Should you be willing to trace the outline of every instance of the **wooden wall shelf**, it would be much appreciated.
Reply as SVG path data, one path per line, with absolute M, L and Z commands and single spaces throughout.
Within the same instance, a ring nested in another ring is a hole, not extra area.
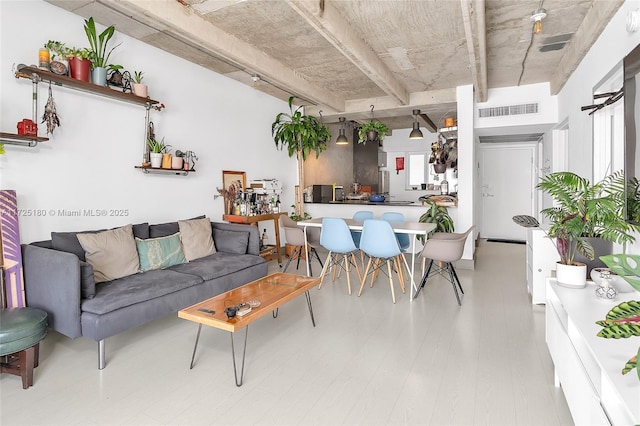
M 15 75 L 16 78 L 24 78 L 38 81 L 49 82 L 58 86 L 66 87 L 84 92 L 93 94 L 143 106 L 151 106 L 159 104 L 159 101 L 140 97 L 132 93 L 125 93 L 120 90 L 113 89 L 107 86 L 102 86 L 65 76 L 56 74 L 52 72 L 29 66 L 19 65 Z
M 189 170 L 177 169 L 169 169 L 157 168 L 138 166 L 133 166 L 137 169 L 141 170 L 146 174 L 158 174 L 175 175 L 179 175 L 186 176 L 190 173 L 194 173 L 196 171 L 193 169 Z
M 34 147 L 40 142 L 48 141 L 49 139 L 44 137 L 40 137 L 34 136 L 13 134 L 11 133 L 0 132 L 0 143 L 32 147 Z

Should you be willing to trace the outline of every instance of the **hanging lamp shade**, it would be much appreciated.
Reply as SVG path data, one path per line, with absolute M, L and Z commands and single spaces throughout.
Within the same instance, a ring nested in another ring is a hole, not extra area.
M 349 141 L 345 134 L 345 126 L 344 128 L 345 117 L 339 117 L 339 120 L 341 124 L 341 127 L 339 131 L 339 135 L 336 140 L 336 144 L 339 145 L 348 145 Z
M 419 123 L 418 122 L 417 117 L 420 113 L 420 110 L 413 110 L 414 120 L 413 125 L 413 129 L 410 134 L 409 137 L 411 139 L 421 139 L 424 137 L 419 127 Z

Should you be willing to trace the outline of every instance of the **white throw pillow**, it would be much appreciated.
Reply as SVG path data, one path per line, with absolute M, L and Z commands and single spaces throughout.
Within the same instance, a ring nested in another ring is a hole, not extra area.
M 85 252 L 86 261 L 93 266 L 95 283 L 109 281 L 131 275 L 139 272 L 139 260 L 131 224 L 123 227 L 96 233 L 78 233 L 77 238 Z
M 211 223 L 208 218 L 202 218 L 183 221 L 178 221 L 180 236 L 185 256 L 188 262 L 200 258 L 216 253 L 216 251 L 213 240 Z

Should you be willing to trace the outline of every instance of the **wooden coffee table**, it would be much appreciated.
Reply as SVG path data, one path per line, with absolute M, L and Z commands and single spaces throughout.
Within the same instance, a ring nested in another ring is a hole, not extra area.
M 190 366 L 192 369 L 202 325 L 205 325 L 225 330 L 230 332 L 233 363 L 236 386 L 241 386 L 243 379 L 248 327 L 253 322 L 272 311 L 274 319 L 277 317 L 278 308 L 303 293 L 305 294 L 312 323 L 315 328 L 315 323 L 310 296 L 308 290 L 319 284 L 319 278 L 283 273 L 274 273 L 179 311 L 177 317 L 198 323 L 198 329 Z M 243 316 L 228 318 L 225 312 L 226 307 L 252 302 L 254 301 L 260 302 L 259 306 L 250 308 L 252 310 Z M 244 344 L 240 374 L 238 375 L 233 334 L 245 327 Z

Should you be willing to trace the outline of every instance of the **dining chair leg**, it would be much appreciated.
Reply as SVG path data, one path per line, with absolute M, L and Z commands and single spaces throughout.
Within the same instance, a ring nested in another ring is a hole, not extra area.
M 464 294 L 464 291 L 462 287 L 459 279 L 455 270 L 455 269 L 451 263 L 450 265 L 453 275 L 455 278 L 459 288 L 462 294 Z
M 421 262 L 421 271 L 422 275 L 424 275 L 426 260 L 426 258 L 424 257 L 422 257 Z
M 453 287 L 456 298 L 459 305 L 461 305 L 460 295 L 459 294 L 457 286 L 455 281 L 454 274 L 452 270 L 452 266 L 451 263 L 446 263 L 445 267 L 446 267 L 449 273 L 451 283 Z
M 427 270 L 423 274 L 420 284 L 419 284 L 415 294 L 414 299 L 424 287 L 428 278 L 433 264 L 433 260 L 430 260 L 429 266 L 428 266 Z M 425 259 L 427 258 L 422 258 Z
M 406 291 L 404 278 L 402 268 L 404 267 L 396 256 L 393 260 L 395 269 L 396 269 L 401 289 L 404 294 Z
M 288 259 L 283 270 L 283 273 L 286 273 L 287 269 L 289 266 L 296 252 L 297 248 L 296 246 L 291 254 Z
M 326 273 L 330 266 L 331 262 L 331 257 L 332 253 L 330 250 L 325 261 L 320 277 L 320 282 L 318 288 L 319 290 L 322 286 L 322 284 Z
M 392 300 L 395 305 L 396 302 L 392 274 L 391 262 L 388 258 L 386 262 L 387 264 L 388 274 L 389 278 Z
M 318 261 L 322 269 L 324 266 L 320 258 L 318 253 L 315 248 L 313 248 L 311 249 L 313 253 Z
M 373 260 L 373 258 L 369 258 L 366 268 L 364 272 L 364 275 L 360 281 L 360 288 L 358 294 L 358 296 L 360 296 L 363 290 L 367 275 Z
M 349 264 L 348 255 L 344 253 L 345 271 L 347 277 L 348 291 L 349 295 L 353 294 L 352 293 L 350 278 Z
M 370 288 L 372 288 L 375 280 L 379 274 L 379 270 L 381 266 L 381 259 L 379 258 L 375 258 L 373 264 L 373 268 L 371 276 L 370 284 Z
M 355 266 L 358 277 L 360 281 L 362 280 L 362 276 L 360 272 L 358 264 L 357 264 L 355 255 L 352 251 L 351 255 L 353 263 L 354 267 Z

